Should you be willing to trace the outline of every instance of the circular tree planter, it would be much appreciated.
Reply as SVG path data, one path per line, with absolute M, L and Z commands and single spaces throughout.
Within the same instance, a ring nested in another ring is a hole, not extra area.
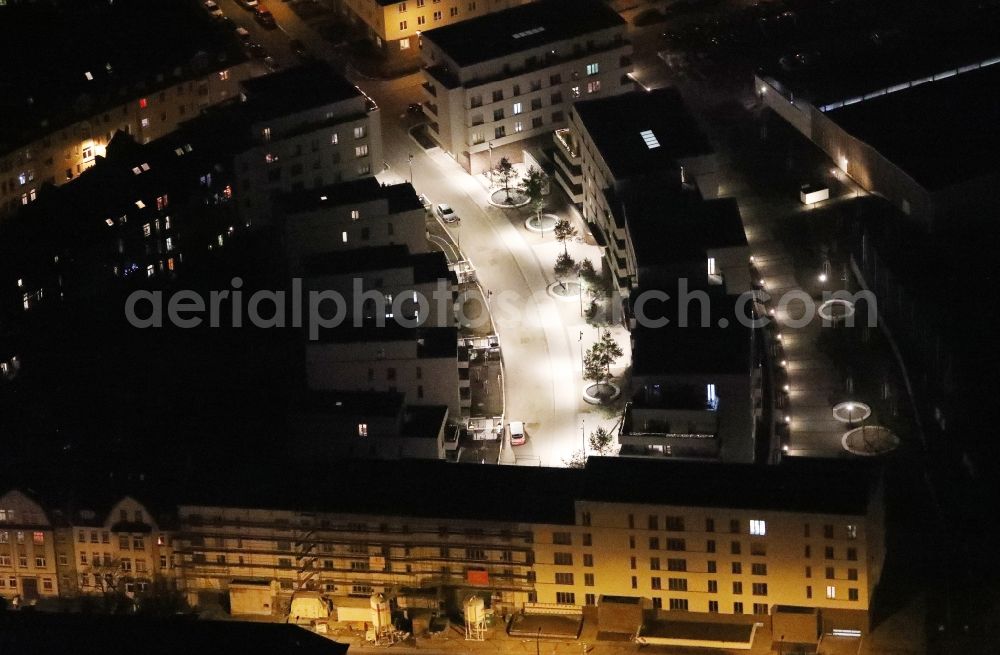
M 818 309 L 817 312 L 822 319 L 835 322 L 843 320 L 854 315 L 855 311 L 854 305 L 850 301 L 842 299 L 831 299 L 822 303 Z
M 899 446 L 899 438 L 887 428 L 880 426 L 863 426 L 847 431 L 842 438 L 842 444 L 845 450 L 855 455 L 862 456 L 874 456 L 883 455 L 893 451 Z
M 538 216 L 532 216 L 525 221 L 525 227 L 530 231 L 538 233 L 545 233 L 553 230 L 558 219 L 557 215 L 545 213 L 541 215 L 540 221 Z
M 524 194 L 512 189 L 508 192 L 502 189 L 499 189 L 492 192 L 489 197 L 490 204 L 494 206 L 506 208 L 513 208 L 522 207 L 528 204 L 531 200 Z
M 580 284 L 574 280 L 562 283 L 558 282 L 551 283 L 547 288 L 548 295 L 560 301 L 569 301 L 578 302 L 581 291 Z
M 863 421 L 870 417 L 871 413 L 871 409 L 866 403 L 855 401 L 846 401 L 838 404 L 834 406 L 832 411 L 834 419 L 840 422 L 851 424 L 858 423 Z
M 620 396 L 621 392 L 618 386 L 611 382 L 605 382 L 601 383 L 593 383 L 583 388 L 583 398 L 588 404 L 597 405 L 607 404 L 614 401 Z

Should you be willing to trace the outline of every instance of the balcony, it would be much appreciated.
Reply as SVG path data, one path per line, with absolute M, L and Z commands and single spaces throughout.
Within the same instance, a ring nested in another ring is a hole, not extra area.
M 718 457 L 720 446 L 718 436 L 718 412 L 703 405 L 700 409 L 677 407 L 651 407 L 629 402 L 626 406 L 618 438 L 623 455 L 641 456 Z

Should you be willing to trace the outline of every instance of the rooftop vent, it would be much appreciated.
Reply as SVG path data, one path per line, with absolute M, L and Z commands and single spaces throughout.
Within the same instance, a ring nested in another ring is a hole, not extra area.
M 546 29 L 543 27 L 536 27 L 531 29 L 516 33 L 512 35 L 512 38 L 517 39 L 523 38 L 529 36 L 543 32 Z

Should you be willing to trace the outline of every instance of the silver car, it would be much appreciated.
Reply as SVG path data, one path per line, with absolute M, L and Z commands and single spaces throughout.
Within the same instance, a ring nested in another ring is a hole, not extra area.
M 449 205 L 445 204 L 438 204 L 435 208 L 436 213 L 441 220 L 446 223 L 452 223 L 458 221 L 459 217 Z

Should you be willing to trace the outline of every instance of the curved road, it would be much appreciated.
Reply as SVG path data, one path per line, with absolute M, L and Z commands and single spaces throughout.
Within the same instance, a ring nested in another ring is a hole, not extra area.
M 503 210 L 488 205 L 485 187 L 439 150 L 425 152 L 406 131 L 420 120 L 406 113 L 406 105 L 422 100 L 420 73 L 391 80 L 374 80 L 361 77 L 348 67 L 348 77 L 380 105 L 384 155 L 388 168 L 377 176 L 386 183 L 410 180 L 409 154 L 413 154 L 412 179 L 416 189 L 436 203 L 449 203 L 463 219 L 459 227 L 447 226 L 448 231 L 462 230 L 461 241 L 465 257 L 476 266 L 479 281 L 492 295 L 491 306 L 505 359 L 506 419 L 523 420 L 527 423 L 528 443 L 513 450 L 521 462 L 557 466 L 582 444 L 581 420 L 588 415 L 581 397 L 579 342 L 574 338 L 579 320 L 577 304 L 553 301 L 544 291 L 551 281 L 550 244 L 542 244 L 506 216 Z M 239 8 L 233 0 L 218 1 L 228 17 L 250 30 L 253 40 L 263 43 L 282 67 L 297 63 L 286 42 L 291 38 L 300 39 L 312 53 L 342 68 L 343 62 L 338 53 L 293 12 L 286 3 L 268 3 L 280 29 L 265 31 L 253 21 L 251 13 Z M 585 346 L 594 338 L 588 331 Z

